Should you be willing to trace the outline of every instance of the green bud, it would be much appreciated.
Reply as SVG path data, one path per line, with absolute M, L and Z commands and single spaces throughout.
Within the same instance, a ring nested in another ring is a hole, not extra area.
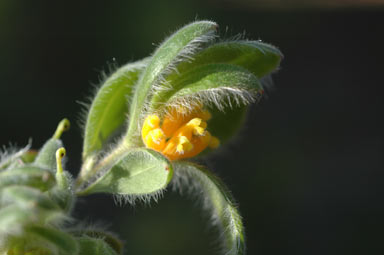
M 56 151 L 63 146 L 62 142 L 59 139 L 64 131 L 66 131 L 69 129 L 70 125 L 69 121 L 67 119 L 63 119 L 58 125 L 58 126 L 53 137 L 46 142 L 41 149 L 38 154 L 34 162 L 35 165 L 44 167 L 53 171 L 56 167 Z

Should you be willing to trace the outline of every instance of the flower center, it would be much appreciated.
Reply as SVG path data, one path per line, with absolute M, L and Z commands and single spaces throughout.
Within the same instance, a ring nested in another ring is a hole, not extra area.
M 162 120 L 158 115 L 154 114 L 149 115 L 145 118 L 142 129 L 142 137 L 143 141 L 147 147 L 160 152 L 171 160 L 194 157 L 208 147 L 213 148 L 217 148 L 220 143 L 219 139 L 213 136 L 206 130 L 207 126 L 207 121 L 211 118 L 211 114 L 206 110 L 202 109 L 202 105 L 200 105 L 189 111 L 183 107 L 173 108 L 166 114 Z

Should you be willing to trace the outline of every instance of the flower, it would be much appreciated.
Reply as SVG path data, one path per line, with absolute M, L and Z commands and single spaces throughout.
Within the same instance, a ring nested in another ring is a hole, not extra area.
M 150 148 L 160 152 L 171 160 L 175 160 L 193 157 L 199 154 L 208 147 L 212 148 L 216 148 L 219 146 L 220 142 L 218 138 L 211 135 L 209 131 L 207 131 L 207 121 L 212 117 L 209 111 L 204 109 L 202 104 L 198 104 L 191 109 L 181 106 L 176 107 L 169 110 L 162 119 L 156 114 L 150 114 L 145 118 L 141 132 L 142 139 L 147 148 Z

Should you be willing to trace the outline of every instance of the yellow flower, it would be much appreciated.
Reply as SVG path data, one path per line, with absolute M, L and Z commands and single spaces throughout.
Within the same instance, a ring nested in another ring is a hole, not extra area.
M 206 130 L 207 126 L 207 121 L 211 118 L 211 114 L 203 108 L 202 103 L 189 110 L 181 106 L 175 108 L 171 108 L 162 120 L 158 115 L 154 114 L 148 115 L 144 121 L 141 133 L 144 144 L 149 148 L 159 151 L 171 160 L 175 160 L 193 157 L 200 153 L 208 147 L 213 148 L 217 148 L 220 143 L 219 139 L 211 135 L 209 131 Z

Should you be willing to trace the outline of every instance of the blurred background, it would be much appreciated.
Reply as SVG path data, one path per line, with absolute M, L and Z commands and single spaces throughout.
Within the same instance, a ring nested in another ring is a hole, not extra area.
M 64 117 L 71 119 L 74 127 L 63 136 L 69 156 L 67 168 L 75 175 L 80 167 L 81 143 L 81 129 L 76 125 L 81 107 L 78 102 L 84 101 L 92 90 L 91 84 L 98 84 L 101 71 L 107 69 L 110 63 L 122 64 L 148 56 L 164 38 L 177 28 L 196 19 L 209 19 L 218 22 L 222 36 L 231 36 L 245 32 L 248 38 L 259 39 L 279 47 L 285 56 L 280 71 L 274 76 L 275 88 L 265 100 L 251 110 L 246 126 L 237 139 L 205 163 L 226 182 L 237 200 L 246 226 L 248 254 L 384 254 L 383 239 L 384 192 L 383 183 L 383 115 L 384 1 L 376 0 L 259 0 L 132 1 L 22 1 L 0 0 L 0 145 L 16 144 L 23 147 L 32 136 L 34 148 L 39 148 L 53 133 L 58 122 Z M 79 201 L 74 217 L 85 220 L 92 225 L 106 225 L 125 240 L 127 255 L 217 254 L 216 231 L 209 227 L 208 217 L 189 199 L 168 191 L 158 204 L 134 207 L 129 206 L 117 207 L 110 196 L 95 195 Z

